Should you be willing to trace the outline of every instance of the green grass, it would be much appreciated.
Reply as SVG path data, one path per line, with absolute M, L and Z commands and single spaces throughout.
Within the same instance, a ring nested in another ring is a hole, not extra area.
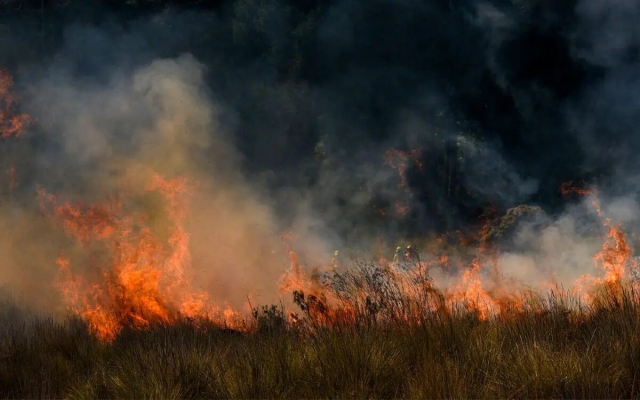
M 89 334 L 83 322 L 74 318 L 61 322 L 41 318 L 31 319 L 5 305 L 0 313 L 0 397 L 17 398 L 421 398 L 640 398 L 640 302 L 634 291 L 606 289 L 598 295 L 599 301 L 590 309 L 574 310 L 568 296 L 551 295 L 542 303 L 530 300 L 524 310 L 481 322 L 474 313 L 462 312 L 423 313 L 419 318 L 398 320 L 398 308 L 383 319 L 385 306 L 377 305 L 377 318 L 372 318 L 370 309 L 363 307 L 361 316 L 350 324 L 340 320 L 326 326 L 315 325 L 312 310 L 303 311 L 298 324 L 285 324 L 283 310 L 276 308 L 256 309 L 254 316 L 254 330 L 246 334 L 209 326 L 196 327 L 187 322 L 173 326 L 155 326 L 145 331 L 125 330 L 111 344 L 102 344 Z

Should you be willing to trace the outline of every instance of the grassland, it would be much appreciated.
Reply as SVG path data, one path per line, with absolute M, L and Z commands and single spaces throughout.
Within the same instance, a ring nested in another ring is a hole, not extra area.
M 101 343 L 89 334 L 84 322 L 76 318 L 58 322 L 45 318 L 31 318 L 6 303 L 0 310 L 0 397 L 13 398 L 414 398 L 640 398 L 640 300 L 630 288 L 609 288 L 602 289 L 592 307 L 576 310 L 569 295 L 554 292 L 541 299 L 529 299 L 524 308 L 484 321 L 479 319 L 477 313 L 460 310 L 422 313 L 418 319 L 394 318 L 383 310 L 391 310 L 393 302 L 381 302 L 374 308 L 371 303 L 356 309 L 358 317 L 347 324 L 339 318 L 318 325 L 318 307 L 309 305 L 320 300 L 296 294 L 302 309 L 298 323 L 291 323 L 279 307 L 255 309 L 249 332 L 240 332 L 188 321 L 171 326 L 157 325 L 143 331 L 125 329 L 112 344 Z

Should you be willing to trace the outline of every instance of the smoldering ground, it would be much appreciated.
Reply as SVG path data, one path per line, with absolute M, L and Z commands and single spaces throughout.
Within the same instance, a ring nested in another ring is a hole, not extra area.
M 6 51 L 7 64 L 15 65 L 21 107 L 38 121 L 23 137 L 9 139 L 20 182 L 2 217 L 6 271 L 2 279 L 32 293 L 43 306 L 56 296 L 50 285 L 56 274 L 55 257 L 61 252 L 76 253 L 70 240 L 42 214 L 35 198 L 35 184 L 66 199 L 99 202 L 123 189 L 123 179 L 143 186 L 149 169 L 170 176 L 186 176 L 199 184 L 188 211 L 194 281 L 216 301 L 243 302 L 247 293 L 271 295 L 287 265 L 280 234 L 292 230 L 302 256 L 311 264 L 329 263 L 331 251 L 344 245 L 368 247 L 379 236 L 396 239 L 444 228 L 457 228 L 488 201 L 503 210 L 527 202 L 551 207 L 541 235 L 521 233 L 518 240 L 531 245 L 528 251 L 504 255 L 505 269 L 525 280 L 557 268 L 572 278 L 584 268 L 592 272 L 590 256 L 599 249 L 577 233 L 592 224 L 563 206 L 557 187 L 566 180 L 597 177 L 597 183 L 634 205 L 626 183 L 634 181 L 633 91 L 615 89 L 635 87 L 633 37 L 614 31 L 636 8 L 625 2 L 614 5 L 603 22 L 594 18 L 595 1 L 573 1 L 561 5 L 538 1 L 522 7 L 517 2 L 472 4 L 468 2 L 429 3 L 410 1 L 334 2 L 297 21 L 296 9 L 278 1 L 235 2 L 219 14 L 165 12 L 123 23 L 114 18 L 96 25 L 76 24 L 62 27 L 62 39 L 51 60 L 20 63 L 18 53 Z M 398 189 L 399 173 L 384 165 L 384 152 L 392 146 L 407 150 L 420 146 L 423 150 L 417 163 L 409 160 L 406 189 Z M 443 185 L 441 154 L 451 147 L 464 163 L 456 167 L 457 195 Z M 380 216 L 375 200 L 388 205 L 400 201 L 410 206 L 409 216 Z M 599 32 L 610 32 L 615 43 L 606 43 Z M 621 210 L 615 197 L 604 209 Z M 80 261 L 79 270 L 94 268 Z M 4 41 L 7 50 L 17 42 Z

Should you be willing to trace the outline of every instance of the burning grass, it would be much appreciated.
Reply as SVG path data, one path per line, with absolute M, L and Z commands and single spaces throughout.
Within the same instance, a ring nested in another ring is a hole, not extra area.
M 189 193 L 184 180 L 167 180 L 155 175 L 132 204 L 125 195 L 98 206 L 67 202 L 40 190 L 41 208 L 66 232 L 99 273 L 92 277 L 73 273 L 71 257 L 59 256 L 59 284 L 71 315 L 64 323 L 46 319 L 20 321 L 20 312 L 5 315 L 0 334 L 0 392 L 6 397 L 52 397 L 273 398 L 361 397 L 408 398 L 636 397 L 640 380 L 640 340 L 636 334 L 640 321 L 640 295 L 628 276 L 637 267 L 623 230 L 605 217 L 594 200 L 606 236 L 593 261 L 604 276 L 583 276 L 568 290 L 557 288 L 542 294 L 501 276 L 497 249 L 482 239 L 467 263 L 439 252 L 423 260 L 411 250 L 403 261 L 389 262 L 380 251 L 375 262 L 358 262 L 346 269 L 337 261 L 324 270 L 304 267 L 293 249 L 294 237 L 283 235 L 291 266 L 280 282 L 281 293 L 288 301 L 286 306 L 257 306 L 247 315 L 212 308 L 205 294 L 198 296 L 189 285 L 188 239 L 182 220 L 186 211 L 179 199 Z M 156 220 L 137 214 L 134 206 L 153 193 L 165 219 Z M 436 286 L 432 274 L 435 268 L 445 271 L 453 280 L 443 287 Z
M 388 305 L 376 312 L 371 302 L 362 304 L 347 325 L 339 318 L 332 319 L 331 324 L 316 325 L 319 301 L 298 293 L 298 302 L 305 310 L 297 321 L 288 322 L 285 310 L 280 307 L 255 308 L 249 331 L 243 333 L 204 323 L 198 326 L 186 319 L 172 325 L 152 324 L 144 330 L 124 328 L 113 342 L 103 343 L 87 331 L 86 323 L 75 317 L 59 323 L 49 319 L 26 320 L 20 312 L 5 305 L 0 326 L 0 392 L 3 397 L 136 398 L 324 398 L 328 397 L 387 398 L 548 398 L 630 398 L 638 396 L 640 355 L 640 299 L 634 289 L 603 287 L 590 308 L 579 310 L 573 305 L 580 300 L 565 292 L 552 292 L 546 297 L 531 296 L 521 308 L 485 321 L 463 308 L 454 309 L 442 308 L 421 319 L 402 318 L 403 310 L 411 310 L 412 305 L 396 303 L 392 288 L 377 286 L 375 272 L 362 270 L 365 275 L 352 276 L 345 286 L 353 285 L 359 279 L 379 288 L 379 293 L 389 293 L 389 299 L 376 299 Z M 379 313 L 389 313 L 395 320 L 389 324 Z
M 187 211 L 187 197 L 192 189 L 184 178 L 166 179 L 150 171 L 146 175 L 147 186 L 119 192 L 107 202 L 95 204 L 66 202 L 42 189 L 38 191 L 42 211 L 74 241 L 77 249 L 74 260 L 62 254 L 58 258 L 59 273 L 57 285 L 63 296 L 69 313 L 82 317 L 92 334 L 105 343 L 113 342 L 123 329 L 148 329 L 152 324 L 173 325 L 185 319 L 221 326 L 248 329 L 240 312 L 231 308 L 221 309 L 210 301 L 206 292 L 193 290 L 189 274 L 191 269 L 189 238 L 184 221 Z M 282 236 L 291 265 L 280 281 L 280 295 L 293 296 L 293 302 L 305 315 L 304 321 L 292 311 L 287 317 L 287 324 L 313 326 L 319 329 L 338 326 L 424 324 L 435 315 L 464 311 L 475 315 L 480 321 L 509 317 L 525 312 L 525 304 L 535 292 L 523 282 L 503 276 L 498 247 L 486 239 L 491 223 L 487 221 L 481 231 L 481 238 L 470 259 L 453 261 L 448 254 L 432 252 L 423 261 L 414 247 L 408 247 L 402 258 L 389 262 L 381 252 L 375 264 L 357 264 L 342 271 L 336 258 L 329 267 L 310 269 L 301 264 L 293 247 L 295 239 L 288 234 Z M 606 233 L 604 242 L 593 260 L 603 273 L 603 277 L 586 274 L 575 280 L 569 290 L 582 300 L 577 309 L 594 305 L 594 292 L 604 285 L 613 290 L 629 283 L 630 272 L 638 269 L 624 231 L 603 215 L 597 196 L 592 201 Z M 433 269 L 444 270 L 449 280 L 444 286 L 435 285 L 431 275 Z M 542 286 L 546 289 L 558 284 L 551 276 Z M 78 272 L 74 271 L 74 265 L 86 265 Z M 455 271 L 447 270 L 455 264 Z M 122 187 L 133 187 L 125 182 Z
M 39 189 L 41 209 L 75 244 L 74 256 L 59 255 L 59 287 L 72 317 L 64 323 L 42 320 L 23 325 L 7 323 L 0 347 L 0 392 L 10 397 L 169 397 L 174 398 L 353 397 L 486 397 L 493 398 L 552 397 L 635 397 L 637 392 L 640 340 L 634 336 L 640 319 L 640 297 L 629 274 L 638 268 L 623 228 L 604 216 L 596 196 L 591 197 L 605 235 L 592 263 L 603 276 L 583 275 L 566 290 L 555 287 L 552 275 L 541 294 L 521 282 L 504 276 L 498 247 L 487 240 L 489 223 L 481 230 L 477 246 L 466 252 L 466 258 L 436 251 L 422 255 L 410 247 L 402 258 L 390 262 L 380 251 L 375 262 L 341 266 L 337 258 L 326 268 L 301 266 L 292 235 L 282 236 L 291 265 L 278 284 L 287 306 L 258 306 L 245 315 L 231 309 L 216 308 L 207 295 L 191 287 L 189 238 L 184 221 L 190 188 L 185 179 L 167 179 L 149 172 L 146 186 L 139 186 L 132 192 L 122 191 L 105 203 L 89 204 L 68 201 Z M 431 272 L 441 270 L 449 278 L 444 286 L 436 285 Z
M 41 189 L 39 193 L 42 210 L 54 218 L 87 256 L 85 262 L 100 272 L 95 276 L 74 273 L 69 259 L 62 255 L 58 256 L 59 276 L 58 286 L 70 311 L 86 320 L 90 331 L 102 341 L 113 341 L 124 327 L 145 328 L 154 323 L 171 324 L 182 318 L 216 320 L 223 319 L 226 324 L 232 323 L 235 312 L 214 307 L 208 302 L 207 294 L 192 289 L 188 275 L 190 264 L 189 238 L 183 226 L 184 210 L 180 199 L 188 193 L 188 186 L 183 179 L 167 180 L 154 175 L 149 186 L 143 191 L 131 197 L 139 201 L 140 197 L 150 193 L 158 195 L 165 205 L 164 213 L 168 219 L 154 226 L 148 215 L 125 209 L 122 200 L 114 199 L 105 204 L 89 205 L 80 203 L 60 202 L 58 198 Z

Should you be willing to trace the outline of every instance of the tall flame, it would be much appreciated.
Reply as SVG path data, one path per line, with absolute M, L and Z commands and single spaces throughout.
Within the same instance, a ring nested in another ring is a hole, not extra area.
M 591 203 L 595 209 L 603 225 L 607 230 L 607 236 L 600 250 L 593 258 L 596 266 L 604 272 L 604 277 L 594 277 L 589 274 L 585 274 L 575 282 L 574 292 L 578 293 L 587 304 L 591 302 L 592 298 L 589 293 L 592 289 L 601 285 L 605 284 L 612 288 L 619 288 L 629 269 L 637 268 L 637 263 L 633 256 L 633 249 L 627 244 L 626 235 L 619 224 L 612 224 L 611 220 L 605 216 L 599 200 L 596 196 L 598 192 L 596 189 L 588 187 L 582 188 L 576 188 L 571 180 L 561 186 L 561 193 L 565 195 L 573 193 L 583 196 L 592 196 Z
M 189 238 L 182 224 L 186 213 L 185 198 L 190 191 L 184 179 L 167 180 L 155 174 L 145 191 L 162 195 L 165 204 L 164 212 L 168 220 L 168 237 L 164 240 L 159 228 L 154 229 L 146 222 L 148 215 L 137 216 L 127 212 L 121 201 L 114 198 L 107 203 L 87 206 L 81 203 L 60 203 L 56 197 L 39 188 L 39 194 L 42 208 L 60 223 L 67 234 L 74 239 L 91 256 L 87 258 L 94 262 L 88 266 L 99 269 L 100 273 L 95 282 L 91 283 L 71 270 L 71 260 L 61 255 L 58 259 L 59 271 L 59 286 L 71 311 L 80 315 L 88 322 L 90 329 L 103 341 L 112 341 L 123 327 L 144 328 L 153 323 L 171 323 L 183 318 L 213 318 L 222 311 L 209 307 L 207 294 L 192 289 L 184 271 L 190 266 Z M 107 257 L 102 256 L 102 251 L 107 251 Z

